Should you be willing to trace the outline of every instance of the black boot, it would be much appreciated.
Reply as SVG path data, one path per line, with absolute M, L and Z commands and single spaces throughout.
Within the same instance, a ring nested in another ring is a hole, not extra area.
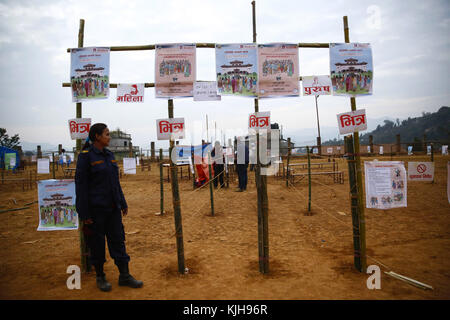
M 112 287 L 110 283 L 106 280 L 105 275 L 105 274 L 103 271 L 103 264 L 98 264 L 100 265 L 95 265 L 96 275 L 96 280 L 97 286 L 101 291 L 105 291 L 106 292 L 110 291 Z
M 129 273 L 128 262 L 119 262 L 115 264 L 119 267 L 118 268 L 120 273 L 118 282 L 119 286 L 127 286 L 133 288 L 140 288 L 143 286 L 143 282 L 139 280 L 137 280 L 132 276 Z

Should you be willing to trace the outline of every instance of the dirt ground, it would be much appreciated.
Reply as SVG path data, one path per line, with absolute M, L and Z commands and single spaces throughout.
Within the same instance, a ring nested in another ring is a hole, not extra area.
M 67 290 L 66 283 L 68 276 L 66 270 L 69 265 L 80 265 L 79 232 L 74 230 L 64 231 L 38 232 L 38 206 L 35 202 L 30 209 L 0 213 L 0 299 L 232 299 L 450 299 L 450 212 L 447 197 L 447 157 L 437 155 L 435 159 L 436 182 L 408 182 L 408 207 L 388 210 L 365 209 L 368 263 L 380 266 L 382 271 L 393 271 L 432 286 L 434 291 L 417 288 L 382 273 L 380 290 L 369 290 L 365 284 L 369 275 L 357 272 L 353 265 L 353 243 L 347 168 L 345 160 L 338 159 L 339 169 L 345 171 L 345 184 L 336 184 L 328 177 L 312 177 L 312 216 L 307 215 L 307 181 L 298 182 L 287 189 L 285 179 L 268 177 L 270 274 L 262 275 L 258 269 L 257 198 L 253 172 L 249 172 L 249 184 L 246 192 L 236 193 L 237 177 L 232 178 L 229 189 L 217 189 L 214 195 L 215 215 L 211 217 L 209 187 L 193 192 L 192 180 L 182 179 L 180 186 L 185 260 L 189 273 L 178 275 L 175 231 L 170 183 L 164 182 L 166 215 L 154 215 L 160 211 L 159 171 L 154 163 L 150 171 L 138 169 L 135 176 L 122 177 L 121 183 L 129 206 L 129 214 L 124 219 L 127 251 L 131 257 L 130 270 L 135 277 L 144 281 L 144 287 L 140 289 L 118 287 L 118 272 L 107 251 L 106 275 L 114 287 L 110 293 L 99 292 L 95 284 L 95 272 L 82 275 L 81 290 Z M 37 200 L 37 189 L 22 191 L 22 185 L 0 184 L 0 210 L 23 207 L 27 203 Z M 414 161 L 429 161 L 427 156 L 403 156 L 393 160 Z M 38 179 L 49 179 L 50 175 L 39 175 Z M 381 160 L 390 160 L 390 157 L 372 157 Z M 63 176 L 60 170 L 56 177 Z

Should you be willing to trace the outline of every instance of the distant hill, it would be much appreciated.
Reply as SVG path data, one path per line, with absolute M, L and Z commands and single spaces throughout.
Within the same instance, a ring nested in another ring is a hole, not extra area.
M 421 117 L 410 118 L 400 121 L 398 118 L 395 122 L 390 120 L 384 120 L 384 125 L 378 125 L 376 129 L 370 132 L 360 135 L 360 144 L 369 144 L 369 136 L 372 135 L 374 143 L 378 144 L 389 143 L 396 143 L 396 134 L 400 134 L 402 142 L 415 142 L 422 141 L 424 134 L 426 135 L 426 141 L 450 141 L 450 108 L 446 106 L 442 106 L 436 113 L 423 112 Z M 332 145 L 343 144 L 343 140 L 334 139 L 321 143 L 324 145 Z

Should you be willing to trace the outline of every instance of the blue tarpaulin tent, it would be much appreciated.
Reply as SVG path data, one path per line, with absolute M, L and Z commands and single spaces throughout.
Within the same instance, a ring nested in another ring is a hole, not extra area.
M 12 170 L 17 169 L 17 168 L 20 164 L 20 159 L 19 155 L 17 151 L 8 147 L 0 146 L 0 166 L 1 168 L 5 168 L 7 170 Z M 15 157 L 15 164 L 14 160 L 12 162 L 11 159 L 14 159 Z M 11 167 L 11 163 L 14 163 L 14 165 L 12 166 Z

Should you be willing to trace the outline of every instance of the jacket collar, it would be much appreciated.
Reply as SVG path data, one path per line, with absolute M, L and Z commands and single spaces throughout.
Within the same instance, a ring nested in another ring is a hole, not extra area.
M 91 147 L 94 152 L 98 154 L 105 154 L 105 155 L 110 153 L 110 152 L 107 148 L 103 148 L 103 151 L 101 151 L 93 145 Z

